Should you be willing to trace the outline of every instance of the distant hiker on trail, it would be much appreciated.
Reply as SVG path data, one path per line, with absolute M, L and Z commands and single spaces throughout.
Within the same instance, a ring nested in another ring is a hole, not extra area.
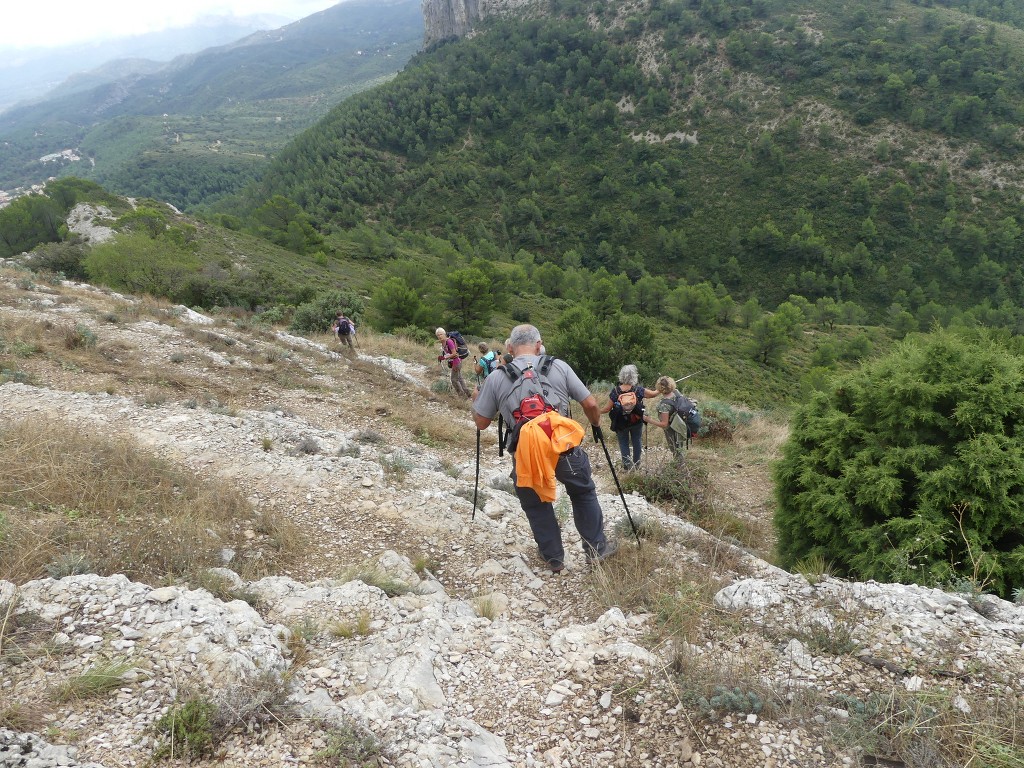
M 511 352 L 511 339 L 506 339 L 504 347 L 506 351 L 502 354 L 499 354 L 499 358 L 497 362 L 497 367 L 502 368 L 514 359 L 514 355 Z
M 622 367 L 618 375 L 618 384 L 610 390 L 608 402 L 601 410 L 602 413 L 610 413 L 612 431 L 616 433 L 622 458 L 624 469 L 629 470 L 639 466 L 641 458 L 642 438 L 644 423 L 644 398 L 654 398 L 658 393 L 654 390 L 645 388 L 639 381 L 638 371 L 635 365 L 630 364 Z
M 565 555 L 559 524 L 554 511 L 555 480 L 562 483 L 570 499 L 575 525 L 583 541 L 584 552 L 588 562 L 605 560 L 618 546 L 606 539 L 602 510 L 599 504 L 588 455 L 580 446 L 584 433 L 579 424 L 567 417 L 570 398 L 580 403 L 593 428 L 595 440 L 601 439 L 600 411 L 595 398 L 567 363 L 540 353 L 542 345 L 540 332 L 533 325 L 520 325 L 513 329 L 508 347 L 514 358 L 502 371 L 486 378 L 473 406 L 475 423 L 480 431 L 485 430 L 499 413 L 510 428 L 507 447 L 513 459 L 512 477 L 516 494 L 527 517 L 541 557 L 554 574 L 564 570 Z
M 347 318 L 344 313 L 339 311 L 332 325 L 332 329 L 336 336 L 340 344 L 354 349 L 355 326 L 351 319 Z
M 450 378 L 453 391 L 467 398 L 472 396 L 462 377 L 462 361 L 464 356 L 460 354 L 459 346 L 454 337 L 449 335 L 442 326 L 435 330 L 435 335 L 442 345 L 441 354 L 437 359 L 441 362 L 446 362 L 450 370 Z
M 644 415 L 644 422 L 662 428 L 665 434 L 667 444 L 675 457 L 682 457 L 693 431 L 687 423 L 687 416 L 690 411 L 696 409 L 697 403 L 687 397 L 677 390 L 675 381 L 670 376 L 661 376 L 656 383 L 656 390 L 663 396 L 657 408 L 658 421 Z M 678 413 L 679 419 L 673 428 L 674 418 Z
M 478 350 L 480 353 L 480 357 L 475 359 L 474 366 L 474 370 L 479 382 L 491 374 L 496 368 L 499 362 L 498 354 L 494 351 L 489 349 L 489 345 L 485 342 L 478 343 Z

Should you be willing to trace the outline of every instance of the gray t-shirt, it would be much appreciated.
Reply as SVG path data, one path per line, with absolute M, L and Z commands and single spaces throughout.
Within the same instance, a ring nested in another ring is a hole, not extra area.
M 512 412 L 520 404 L 508 396 L 516 385 L 507 374 L 497 369 L 493 374 L 486 378 L 473 407 L 474 412 L 486 418 L 495 419 L 499 409 L 506 423 L 512 424 L 514 420 Z M 556 358 L 551 364 L 544 378 L 548 382 L 549 392 L 545 399 L 561 414 L 567 416 L 570 399 L 581 402 L 592 394 L 568 364 Z M 521 372 L 534 365 L 539 373 L 541 356 L 529 355 L 519 355 L 512 362 Z

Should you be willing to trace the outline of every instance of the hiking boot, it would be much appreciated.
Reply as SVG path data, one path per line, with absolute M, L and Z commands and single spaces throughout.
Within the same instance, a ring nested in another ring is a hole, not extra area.
M 549 559 L 538 549 L 538 554 L 540 558 L 551 571 L 555 574 L 562 572 L 565 568 L 564 561 L 560 558 L 555 558 Z
M 602 550 L 594 554 L 587 553 L 587 564 L 591 564 L 603 562 L 614 555 L 619 550 L 619 545 L 617 540 L 608 540 Z

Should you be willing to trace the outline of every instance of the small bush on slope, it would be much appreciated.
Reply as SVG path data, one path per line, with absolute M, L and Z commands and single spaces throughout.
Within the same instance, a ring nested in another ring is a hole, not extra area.
M 774 470 L 778 503 L 776 515 L 781 563 L 790 568 L 804 557 L 819 556 L 833 563 L 838 573 L 858 578 L 937 584 L 964 577 L 1008 597 L 1024 579 L 1024 361 L 985 335 L 943 332 L 908 338 L 888 356 L 834 381 L 830 390 L 817 393 L 795 416 L 790 437 Z

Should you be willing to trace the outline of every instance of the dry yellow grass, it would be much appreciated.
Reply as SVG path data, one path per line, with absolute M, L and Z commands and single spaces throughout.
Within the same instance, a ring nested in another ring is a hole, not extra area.
M 241 554 L 234 567 L 253 577 L 294 556 L 301 548 L 299 538 L 287 521 L 256 513 L 238 491 L 223 481 L 207 481 L 149 455 L 130 440 L 100 438 L 61 421 L 36 420 L 15 422 L 0 429 L 0 577 L 17 583 L 47 575 L 58 576 L 79 572 L 117 573 L 152 582 L 186 576 L 220 563 L 220 549 L 231 545 Z M 263 518 L 257 527 L 266 534 L 265 550 L 257 554 L 246 542 L 242 522 Z
M 694 636 L 705 616 L 714 611 L 710 598 L 723 584 L 710 568 L 683 560 L 670 548 L 647 538 L 641 538 L 642 544 L 637 546 L 635 541 L 623 541 L 618 552 L 614 556 L 594 567 L 590 574 L 590 586 L 597 604 L 605 608 L 617 606 L 627 611 L 656 614 L 659 618 L 660 631 L 666 638 L 689 639 Z
M 768 417 L 757 415 L 748 423 L 738 425 L 733 434 L 733 443 L 738 450 L 753 453 L 765 460 L 774 460 L 780 456 L 782 447 L 789 435 L 789 427 L 787 422 L 776 420 Z
M 365 326 L 359 329 L 356 339 L 356 343 L 362 352 L 374 355 L 383 355 L 407 361 L 420 363 L 428 366 L 435 365 L 438 352 L 439 344 L 422 344 L 407 338 L 390 334 L 379 333 Z M 325 334 L 326 339 L 324 343 L 330 344 L 337 348 L 337 343 L 331 335 Z
M 436 405 L 419 408 L 407 408 L 390 414 L 390 419 L 408 430 L 418 442 L 432 446 L 451 446 L 467 449 L 475 449 L 476 429 L 464 400 L 460 406 L 466 410 L 464 414 L 452 413 L 453 407 L 449 405 L 442 407 Z M 481 445 L 491 446 L 496 445 L 496 430 L 492 428 L 481 434 Z

